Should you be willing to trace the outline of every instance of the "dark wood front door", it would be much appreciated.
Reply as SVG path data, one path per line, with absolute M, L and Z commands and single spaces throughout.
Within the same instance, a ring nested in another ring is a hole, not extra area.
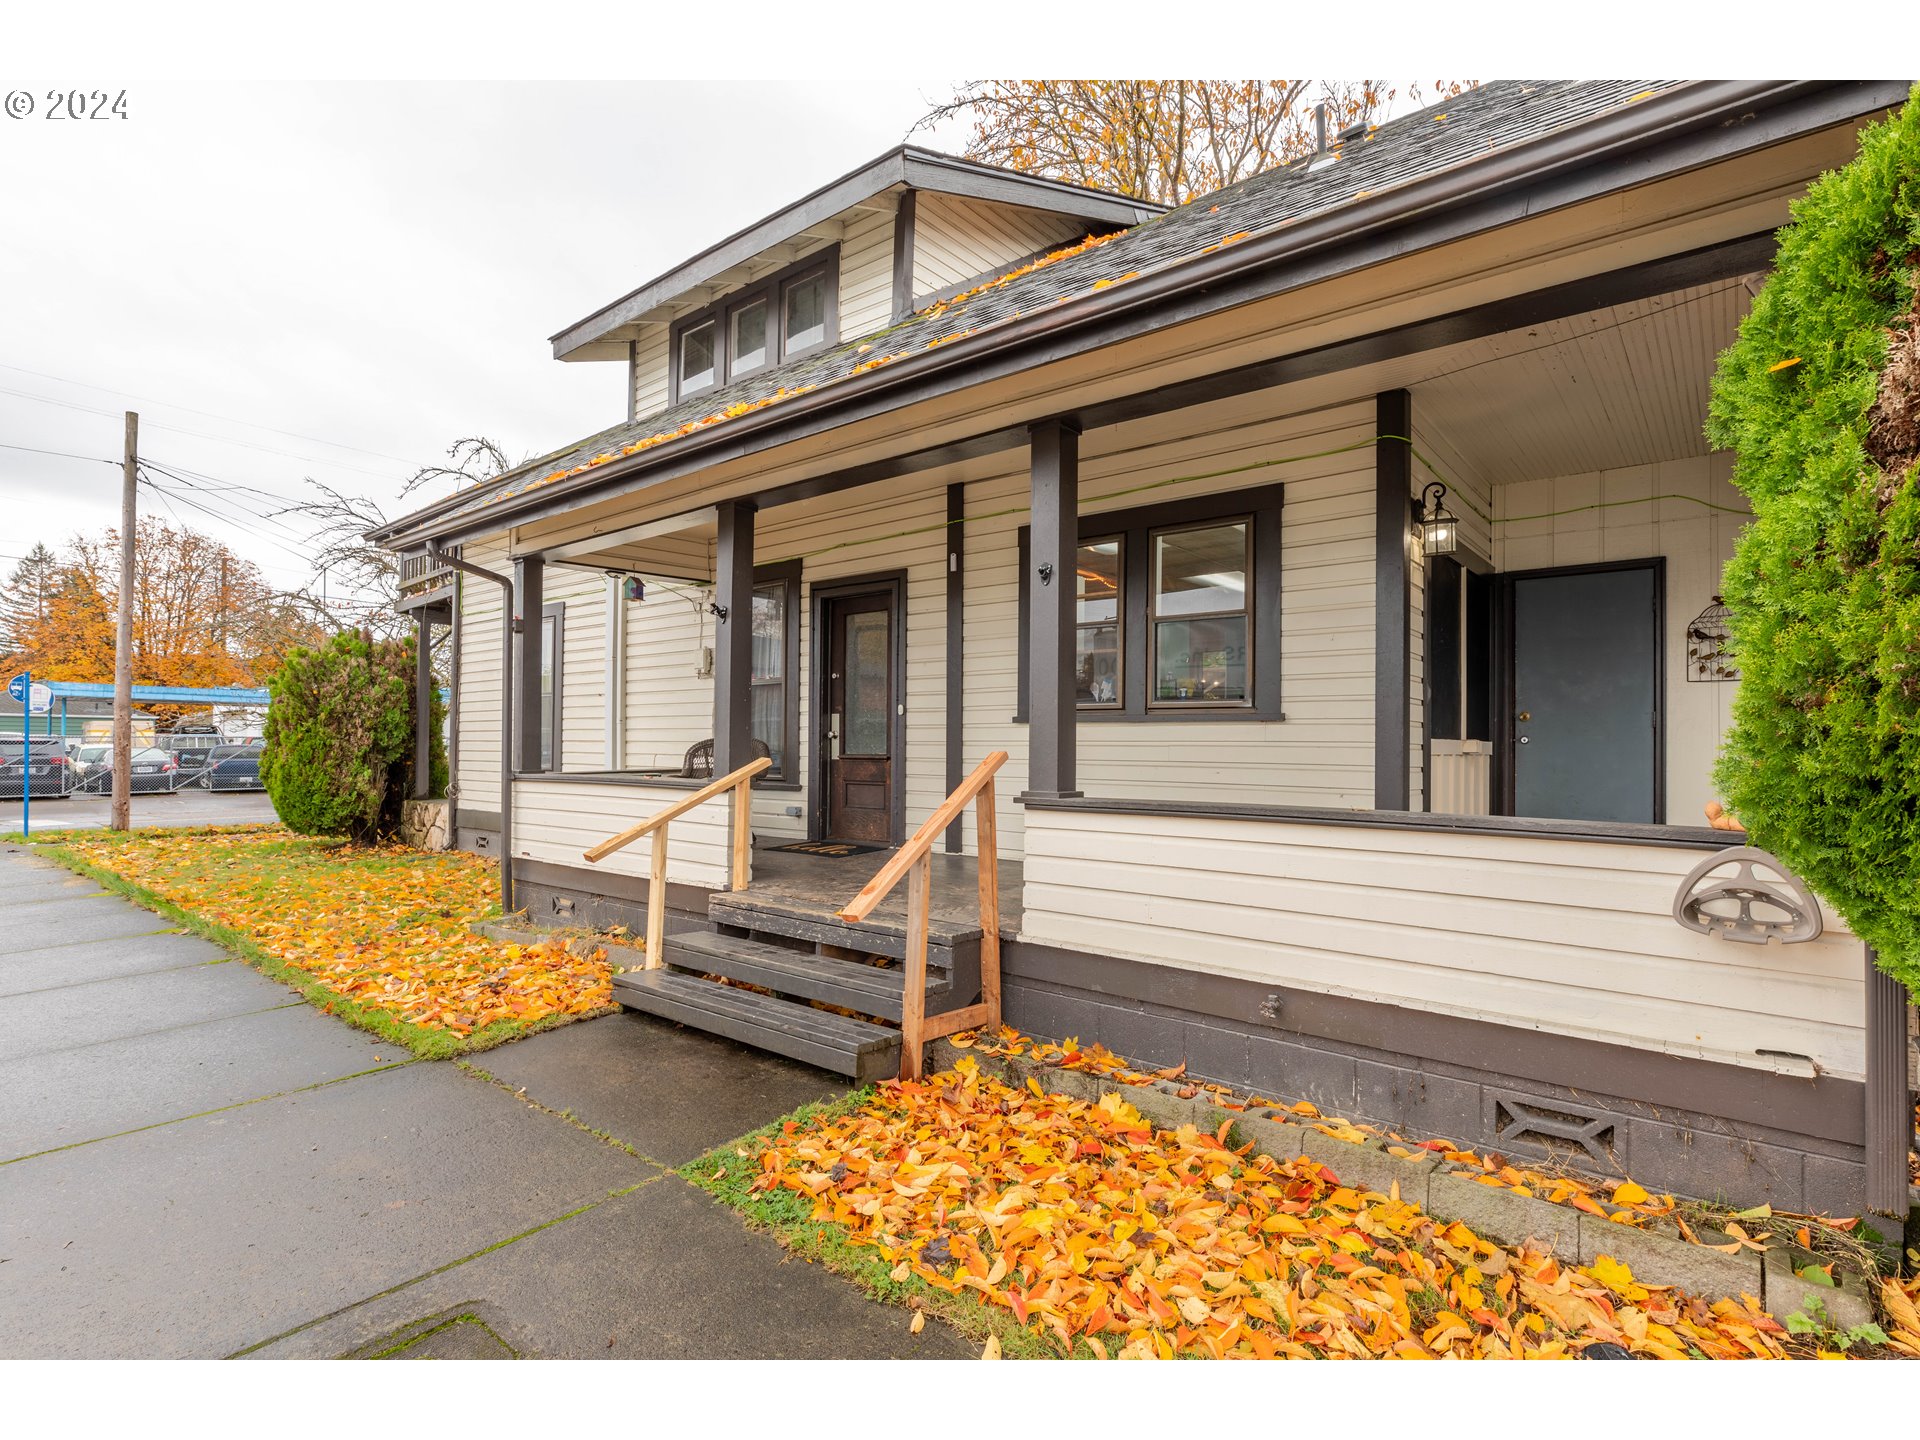
M 903 677 L 897 673 L 895 590 L 890 587 L 882 591 L 828 598 L 824 607 L 827 666 L 821 740 L 825 761 L 826 839 L 876 844 L 894 842 L 895 788 L 901 781 L 897 739 Z

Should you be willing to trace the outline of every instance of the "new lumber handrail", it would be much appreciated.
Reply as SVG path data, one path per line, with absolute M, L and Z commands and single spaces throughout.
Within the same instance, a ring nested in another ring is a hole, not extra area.
M 999 910 L 994 776 L 1009 758 L 1006 751 L 991 752 L 837 915 L 850 923 L 864 920 L 904 877 L 908 882 L 908 930 L 905 961 L 900 1079 L 920 1079 L 925 1042 L 982 1025 L 997 1029 L 1001 1022 Z M 928 1018 L 924 1011 L 929 936 L 932 844 L 964 811 L 970 801 L 976 804 L 977 849 L 981 932 L 980 967 L 981 1003 Z
M 772 759 L 763 755 L 668 806 L 639 824 L 606 839 L 582 854 L 589 863 L 596 863 L 644 836 L 652 835 L 644 969 L 659 968 L 663 963 L 669 828 L 673 820 L 731 789 L 733 793 L 731 852 L 731 888 L 736 892 L 747 888 L 750 878 L 751 831 L 750 826 L 751 780 L 771 767 Z

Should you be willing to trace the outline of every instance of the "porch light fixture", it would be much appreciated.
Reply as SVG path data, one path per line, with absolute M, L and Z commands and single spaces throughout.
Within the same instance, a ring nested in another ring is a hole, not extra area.
M 1447 486 L 1438 482 L 1431 482 L 1424 490 L 1418 519 L 1422 551 L 1426 556 L 1445 555 L 1455 552 L 1457 544 L 1457 519 L 1443 504 Z

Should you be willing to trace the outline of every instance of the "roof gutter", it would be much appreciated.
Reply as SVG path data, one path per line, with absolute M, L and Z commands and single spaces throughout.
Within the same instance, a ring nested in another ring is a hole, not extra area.
M 1551 176 L 1596 168 L 1600 162 L 1710 127 L 1757 124 L 1762 113 L 1805 100 L 1813 113 L 1796 113 L 1785 127 L 1743 129 L 1755 149 L 1900 102 L 1907 88 L 1897 82 L 1713 81 L 1689 84 L 1357 203 L 1341 206 L 1206 256 L 1173 262 L 1121 287 L 1084 296 L 804 394 L 559 482 L 526 496 L 526 503 L 452 516 L 453 499 L 369 533 L 378 543 L 416 544 L 429 533 L 452 537 L 495 531 L 564 509 L 597 492 L 627 493 L 676 473 L 754 452 L 824 427 L 828 415 L 839 423 L 890 408 L 882 398 L 976 366 L 985 357 L 1035 348 L 1023 366 L 1037 365 L 1110 342 L 1097 335 L 1076 345 L 1067 342 L 1077 333 L 1152 309 L 1163 311 L 1151 329 L 1190 320 L 1252 299 L 1227 283 L 1337 249 L 1357 250 L 1356 239 L 1493 198 L 1524 183 L 1537 191 Z M 1575 194 L 1531 196 L 1517 210 L 1458 227 L 1462 236 L 1706 163 L 1714 156 L 1684 156 L 1668 169 L 1653 165 Z M 1458 235 L 1443 235 L 1354 257 L 1354 263 L 1293 280 L 1295 286 L 1429 247 Z

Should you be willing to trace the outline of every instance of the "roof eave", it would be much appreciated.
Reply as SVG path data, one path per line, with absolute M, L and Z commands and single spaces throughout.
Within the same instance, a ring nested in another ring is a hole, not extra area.
M 400 519 L 370 537 L 382 543 L 422 544 L 427 537 L 490 533 L 524 521 L 526 511 L 629 480 L 651 468 L 674 466 L 723 444 L 736 448 L 745 440 L 916 382 L 971 365 L 984 356 L 1041 338 L 1054 339 L 1095 319 L 1118 317 L 1219 285 L 1226 278 L 1341 247 L 1389 226 L 1465 204 L 1557 172 L 1596 167 L 1610 155 L 1638 150 L 1680 133 L 1728 123 L 1759 106 L 1771 109 L 1798 96 L 1846 88 L 1865 92 L 1873 82 L 1700 81 L 1682 85 L 1633 106 L 1619 108 L 1487 157 L 1317 215 L 1210 255 L 1183 260 L 1126 284 L 1090 294 L 783 401 L 773 406 L 604 465 L 529 494 L 521 507 L 506 502 L 498 512 L 470 511 L 453 525 L 435 525 L 452 506 L 451 500 Z M 1804 133 L 1898 101 L 1876 99 L 1860 105 L 1844 102 L 1835 114 L 1815 117 L 1794 133 Z

